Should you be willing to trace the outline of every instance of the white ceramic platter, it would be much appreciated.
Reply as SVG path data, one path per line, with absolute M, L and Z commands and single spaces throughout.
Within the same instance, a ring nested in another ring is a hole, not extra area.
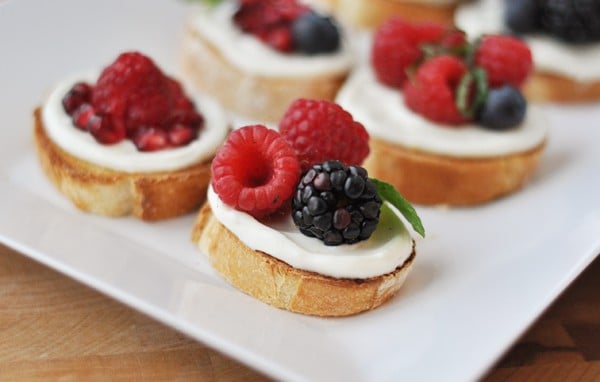
M 106 65 L 124 50 L 135 49 L 149 54 L 162 66 L 176 73 L 178 44 L 188 4 L 175 0 L 155 1 L 141 0 L 119 1 L 16 0 L 0 2 L 0 104 L 2 120 L 0 134 L 0 240 L 26 254 L 272 376 L 286 380 L 425 381 L 463 381 L 479 378 L 525 329 L 600 252 L 600 111 L 597 105 L 546 109 L 552 134 L 540 170 L 524 191 L 482 207 L 457 209 L 418 208 L 428 232 L 427 240 L 418 241 L 418 257 L 412 273 L 399 295 L 377 310 L 346 319 L 325 319 L 303 316 L 272 308 L 237 291 L 213 272 L 202 254 L 196 251 L 189 238 L 193 216 L 150 225 L 130 218 L 110 219 L 82 214 L 53 189 L 38 168 L 32 142 L 32 112 L 56 81 L 71 73 Z

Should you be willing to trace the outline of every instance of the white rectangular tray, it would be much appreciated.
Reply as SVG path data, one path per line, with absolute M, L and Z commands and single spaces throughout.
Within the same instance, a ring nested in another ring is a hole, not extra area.
M 111 219 L 80 213 L 53 188 L 39 170 L 32 144 L 32 112 L 55 82 L 70 73 L 105 65 L 123 50 L 137 49 L 152 56 L 161 66 L 176 70 L 178 43 L 188 5 L 177 1 L 46 1 L 23 0 L 0 3 L 0 92 L 2 127 L 0 134 L 0 241 L 26 254 L 272 376 L 287 380 L 353 380 L 357 381 L 428 380 L 463 381 L 479 378 L 524 330 L 600 252 L 600 111 L 597 105 L 545 108 L 550 125 L 550 137 L 541 167 L 526 189 L 516 194 L 481 207 L 449 209 L 418 207 L 429 236 L 418 242 L 418 259 L 404 288 L 389 303 L 369 313 L 342 319 L 325 319 L 303 316 L 272 308 L 237 291 L 217 276 L 189 240 L 193 215 L 151 225 L 129 218 Z

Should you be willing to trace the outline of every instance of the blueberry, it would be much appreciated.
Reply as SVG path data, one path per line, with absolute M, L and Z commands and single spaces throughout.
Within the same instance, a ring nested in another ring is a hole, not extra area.
M 315 54 L 333 52 L 337 50 L 340 44 L 340 35 L 337 27 L 329 17 L 321 16 L 313 12 L 307 12 L 296 19 L 292 25 L 292 37 L 295 49 L 300 52 L 308 54 Z
M 504 17 L 505 24 L 510 30 L 518 34 L 532 33 L 539 29 L 540 19 L 540 10 L 537 0 L 505 0 Z
M 479 123 L 485 127 L 496 130 L 504 130 L 519 125 L 525 117 L 527 105 L 524 97 L 519 90 L 512 86 L 507 85 L 498 88 L 490 89 L 486 100 L 479 113 Z

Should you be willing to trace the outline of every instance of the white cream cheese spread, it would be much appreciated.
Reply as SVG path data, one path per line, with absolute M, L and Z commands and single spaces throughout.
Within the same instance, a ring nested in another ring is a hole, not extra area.
M 214 45 L 227 60 L 242 70 L 254 74 L 272 77 L 284 76 L 295 77 L 312 76 L 334 74 L 347 72 L 353 64 L 353 55 L 349 45 L 342 39 L 341 49 L 332 53 L 313 55 L 291 54 L 283 54 L 267 46 L 251 34 L 244 33 L 232 22 L 232 16 L 237 8 L 235 2 L 226 1 L 212 8 L 201 5 L 189 23 L 193 30 Z
M 135 172 L 151 172 L 176 170 L 210 159 L 224 140 L 228 131 L 228 125 L 225 113 L 215 101 L 204 96 L 193 97 L 196 106 L 204 118 L 204 125 L 199 133 L 199 137 L 185 146 L 152 152 L 139 152 L 131 141 L 126 139 L 116 144 L 110 145 L 100 144 L 87 132 L 78 129 L 73 125 L 72 118 L 63 110 L 62 99 L 75 83 L 80 81 L 94 83 L 98 76 L 90 75 L 80 75 L 58 84 L 50 94 L 42 109 L 42 121 L 51 140 L 64 150 L 74 156 L 97 165 L 111 169 L 130 173 Z
M 379 276 L 393 271 L 410 257 L 413 249 L 413 241 L 403 224 L 392 208 L 384 204 L 377 229 L 369 239 L 352 245 L 326 246 L 320 240 L 303 235 L 293 223 L 291 216 L 275 222 L 264 223 L 257 220 L 250 215 L 225 205 L 210 186 L 207 198 L 215 217 L 243 243 L 248 247 L 268 254 L 296 268 L 338 278 L 366 278 Z
M 371 68 L 367 65 L 363 65 L 352 74 L 339 93 L 336 102 L 352 114 L 355 120 L 360 121 L 372 136 L 406 147 L 443 155 L 458 157 L 485 157 L 505 155 L 521 152 L 531 149 L 542 143 L 546 136 L 547 127 L 539 110 L 528 104 L 527 117 L 519 126 L 505 131 L 493 131 L 472 124 L 456 126 L 444 126 L 431 121 L 412 111 L 405 105 L 401 91 L 381 84 L 377 81 Z
M 600 43 L 583 45 L 571 44 L 541 34 L 525 35 L 524 39 L 529 46 L 531 51 L 535 67 L 540 70 L 564 76 L 582 82 L 600 80 Z M 477 36 L 487 33 L 501 33 L 507 30 L 504 24 L 503 0 L 479 0 L 460 6 L 455 13 L 455 21 L 457 26 L 471 36 Z

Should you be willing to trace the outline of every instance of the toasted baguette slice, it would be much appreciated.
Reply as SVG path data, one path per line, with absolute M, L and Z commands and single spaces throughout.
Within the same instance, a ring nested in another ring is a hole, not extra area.
M 188 27 L 183 41 L 182 65 L 183 69 L 192 83 L 204 92 L 213 96 L 226 108 L 241 116 L 268 122 L 278 122 L 292 102 L 298 98 L 333 100 L 338 90 L 346 79 L 348 73 L 341 73 L 307 77 L 303 76 L 295 77 L 275 77 L 246 73 L 224 58 L 215 46 L 191 27 Z
M 430 22 L 439 23 L 447 25 L 453 25 L 454 12 L 456 8 L 458 1 L 453 4 L 435 4 L 430 2 L 426 2 L 399 0 L 335 0 L 334 5 L 330 1 L 326 1 L 328 7 L 333 7 L 334 13 L 341 21 L 350 25 L 365 28 L 371 28 L 376 27 L 392 16 L 399 16 L 407 20 L 414 22 Z
M 308 315 L 325 316 L 347 316 L 374 309 L 392 297 L 403 284 L 415 257 L 414 242 L 412 255 L 391 273 L 367 279 L 339 279 L 295 268 L 263 252 L 252 250 L 240 241 L 236 236 L 217 220 L 207 202 L 198 213 L 192 233 L 192 239 L 207 256 L 213 267 L 234 286 L 246 293 L 264 302 L 283 309 Z
M 600 100 L 600 81 L 586 82 L 579 82 L 566 77 L 542 71 L 537 70 L 530 76 L 525 85 L 523 90 L 527 99 L 535 101 L 544 102 L 572 103 L 594 101 Z
M 128 173 L 107 169 L 73 156 L 58 147 L 47 135 L 41 117 L 41 111 L 38 107 L 34 113 L 34 140 L 41 167 L 55 186 L 81 210 L 101 215 L 114 216 L 133 215 L 143 220 L 151 221 L 178 216 L 195 210 L 204 201 L 210 176 L 210 160 L 176 171 L 149 173 Z
M 411 149 L 371 137 L 370 142 L 371 152 L 364 165 L 371 177 L 378 178 L 392 183 L 410 202 L 427 205 L 474 205 L 489 201 L 520 189 L 537 167 L 545 142 L 529 151 L 510 155 L 486 158 L 458 158 L 434 154 Z

